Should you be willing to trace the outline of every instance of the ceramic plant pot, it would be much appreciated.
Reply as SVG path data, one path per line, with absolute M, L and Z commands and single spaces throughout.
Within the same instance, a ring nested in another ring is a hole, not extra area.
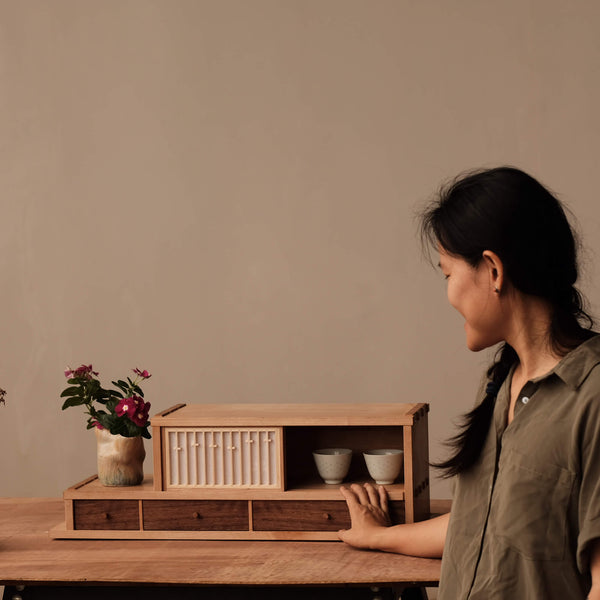
M 96 428 L 98 479 L 104 486 L 130 486 L 140 484 L 144 479 L 143 462 L 146 454 L 142 437 L 125 437 L 112 434 L 106 430 Z

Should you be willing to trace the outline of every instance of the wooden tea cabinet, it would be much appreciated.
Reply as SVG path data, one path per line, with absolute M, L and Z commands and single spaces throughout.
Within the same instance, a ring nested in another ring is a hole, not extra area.
M 94 476 L 66 490 L 64 494 L 66 516 L 65 524 L 50 532 L 54 538 L 187 539 L 337 540 L 337 531 L 350 526 L 347 507 L 337 485 L 327 485 L 319 478 L 312 456 L 313 449 L 329 447 L 352 448 L 353 458 L 345 484 L 371 482 L 362 454 L 364 450 L 379 448 L 400 448 L 404 450 L 404 471 L 394 484 L 388 486 L 392 519 L 396 523 L 417 521 L 429 517 L 428 404 L 179 404 L 152 418 L 154 469 L 141 485 L 129 487 L 103 487 Z

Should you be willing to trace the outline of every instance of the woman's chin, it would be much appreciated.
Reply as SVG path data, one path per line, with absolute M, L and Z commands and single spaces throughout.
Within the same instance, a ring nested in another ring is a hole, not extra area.
M 478 352 L 494 345 L 496 343 L 486 340 L 472 336 L 467 335 L 466 342 L 467 347 L 470 351 L 474 352 Z

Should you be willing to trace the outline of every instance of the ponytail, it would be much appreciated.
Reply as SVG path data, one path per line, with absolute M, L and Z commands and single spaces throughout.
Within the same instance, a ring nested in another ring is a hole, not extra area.
M 480 455 L 492 421 L 497 394 L 502 384 L 506 378 L 512 366 L 518 359 L 516 352 L 510 345 L 504 343 L 499 352 L 499 356 L 495 363 L 487 370 L 488 382 L 486 389 L 486 394 L 482 402 L 464 416 L 461 430 L 447 442 L 447 446 L 454 449 L 454 454 L 448 459 L 440 463 L 432 463 L 432 466 L 442 471 L 442 478 L 449 478 L 469 470 L 477 461 Z

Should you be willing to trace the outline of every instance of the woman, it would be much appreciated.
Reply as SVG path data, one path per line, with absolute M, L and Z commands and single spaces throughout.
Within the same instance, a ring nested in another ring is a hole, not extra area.
M 578 276 L 575 239 L 559 201 L 535 179 L 517 169 L 505 167 L 472 173 L 450 184 L 422 217 L 422 234 L 440 253 L 439 267 L 447 280 L 448 302 L 464 317 L 467 347 L 474 352 L 501 343 L 497 358 L 487 372 L 474 409 L 466 415 L 463 427 L 452 441 L 453 455 L 440 466 L 446 476 L 458 476 L 451 513 L 421 523 L 389 526 L 386 490 L 369 484 L 341 489 L 350 510 L 351 529 L 339 533 L 341 539 L 352 546 L 426 557 L 443 556 L 439 600 L 600 599 L 600 338 L 592 330 L 592 320 L 584 311 L 581 297 L 574 285 Z

